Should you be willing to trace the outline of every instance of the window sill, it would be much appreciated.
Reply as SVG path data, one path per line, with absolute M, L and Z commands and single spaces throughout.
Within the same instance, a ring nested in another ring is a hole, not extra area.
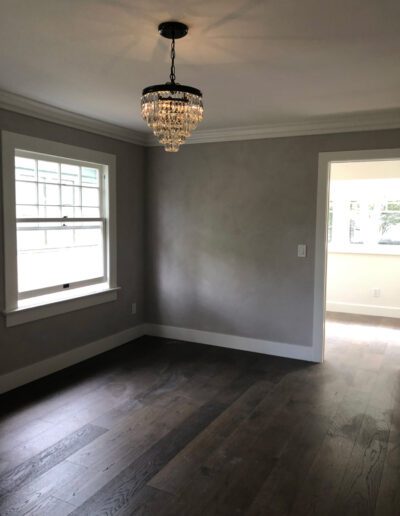
M 400 246 L 383 246 L 383 248 L 369 247 L 357 247 L 353 248 L 345 247 L 332 247 L 328 246 L 328 254 L 353 254 L 376 255 L 385 255 L 400 256 Z
M 6 326 L 10 327 L 61 314 L 82 309 L 104 303 L 113 301 L 117 299 L 117 294 L 120 287 L 109 287 L 104 284 L 93 287 L 85 287 L 65 292 L 38 297 L 31 299 L 20 301 L 17 308 L 3 312 L 6 318 Z

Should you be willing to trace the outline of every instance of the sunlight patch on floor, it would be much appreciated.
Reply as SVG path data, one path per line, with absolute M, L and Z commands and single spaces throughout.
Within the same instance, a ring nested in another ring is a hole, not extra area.
M 373 343 L 385 343 L 400 346 L 400 328 L 393 328 L 385 326 L 376 326 L 367 324 L 348 322 L 343 322 L 328 320 L 326 322 L 326 338 L 328 346 L 331 341 L 341 341 L 344 343 L 347 341 L 353 345 Z

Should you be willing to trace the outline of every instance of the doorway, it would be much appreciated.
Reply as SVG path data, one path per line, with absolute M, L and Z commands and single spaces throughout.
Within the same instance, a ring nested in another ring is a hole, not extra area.
M 347 325 L 372 324 L 383 325 L 387 319 L 390 324 L 400 322 L 400 206 L 400 149 L 357 151 L 320 154 L 318 182 L 314 306 L 314 356 L 316 361 L 323 361 L 325 352 L 326 330 L 330 332 L 340 330 L 338 324 Z

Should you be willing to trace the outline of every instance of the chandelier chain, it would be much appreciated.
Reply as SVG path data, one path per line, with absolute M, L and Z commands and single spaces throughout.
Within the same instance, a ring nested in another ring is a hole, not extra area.
M 170 81 L 173 85 L 175 82 L 176 75 L 175 74 L 175 38 L 172 38 L 171 47 L 171 62 Z

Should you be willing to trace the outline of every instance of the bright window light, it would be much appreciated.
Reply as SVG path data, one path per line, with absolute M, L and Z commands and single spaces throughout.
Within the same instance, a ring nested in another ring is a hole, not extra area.
M 104 178 L 101 166 L 54 157 L 44 156 L 31 152 L 15 150 L 15 189 L 16 211 L 18 299 L 24 299 L 72 288 L 106 281 L 106 225 L 104 201 Z
M 391 178 L 389 179 L 375 179 L 335 180 L 331 181 L 328 225 L 328 236 L 329 250 L 335 252 L 362 252 L 400 254 L 400 179 Z

